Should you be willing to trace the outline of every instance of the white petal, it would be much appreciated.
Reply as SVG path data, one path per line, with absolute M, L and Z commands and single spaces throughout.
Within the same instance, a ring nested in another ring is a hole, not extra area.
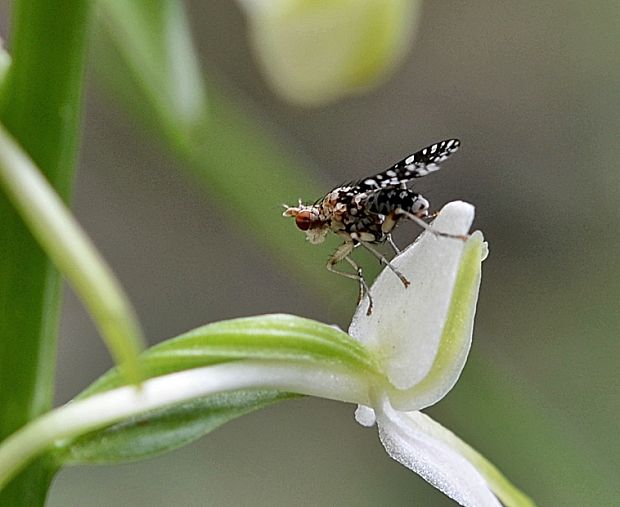
M 491 491 L 485 479 L 472 463 L 465 458 L 456 447 L 449 444 L 450 438 L 442 438 L 446 433 L 454 439 L 454 435 L 429 417 L 419 412 L 397 412 L 386 403 L 381 409 L 377 409 L 377 420 L 380 438 L 386 450 L 391 457 L 416 473 L 445 494 L 463 506 L 472 507 L 501 507 L 501 504 Z
M 374 304 L 372 315 L 366 316 L 367 300 L 361 301 L 348 332 L 374 351 L 381 362 L 390 384 L 396 388 L 390 395 L 392 402 L 397 408 L 410 410 L 423 408 L 441 399 L 454 385 L 464 366 L 470 346 L 480 277 L 480 262 L 485 253 L 481 233 L 475 233 L 466 243 L 458 239 L 439 237 L 425 231 L 415 243 L 391 261 L 412 283 L 406 290 L 399 279 L 388 269 L 383 270 L 371 288 Z M 467 234 L 474 217 L 474 206 L 457 200 L 446 205 L 431 226 L 437 230 L 456 235 Z

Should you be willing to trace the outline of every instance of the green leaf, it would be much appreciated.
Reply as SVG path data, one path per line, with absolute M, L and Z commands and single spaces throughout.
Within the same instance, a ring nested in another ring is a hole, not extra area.
M 187 444 L 207 434 L 230 420 L 271 405 L 277 402 L 296 397 L 296 395 L 267 390 L 258 391 L 238 391 L 205 397 L 141 415 L 80 437 L 64 448 L 60 447 L 55 457 L 65 464 L 90 463 L 110 463 L 132 461 L 167 452 Z
M 5 76 L 10 66 L 11 58 L 4 48 L 2 39 L 0 37 L 0 87 Z
M 81 104 L 85 50 L 93 2 L 89 0 L 15 0 L 11 2 L 10 50 L 12 62 L 4 77 L 0 91 L 0 120 L 43 172 L 45 176 L 62 198 L 67 200 L 72 185 L 80 128 Z M 2 194 L 0 198 L 0 360 L 0 441 L 48 409 L 53 401 L 57 330 L 61 288 L 59 275 L 7 198 Z M 48 487 L 56 470 L 48 461 L 38 460 L 25 470 L 0 493 L 0 505 L 36 507 L 44 504 Z
M 175 145 L 184 145 L 191 142 L 195 130 L 207 119 L 206 108 L 206 96 L 183 5 L 175 0 L 107 0 L 99 3 L 102 33 L 95 46 L 96 60 L 103 71 L 102 78 L 123 98 L 126 105 L 145 120 L 155 130 L 164 130 L 167 138 Z
M 331 362 L 374 372 L 378 371 L 375 361 L 361 344 L 339 329 L 313 320 L 284 314 L 276 314 L 236 319 L 206 325 L 152 347 L 141 355 L 140 362 L 146 378 L 188 369 L 236 360 L 252 359 L 292 361 Z M 79 395 L 80 399 L 125 384 L 116 367 L 104 375 Z
M 150 348 L 141 355 L 141 364 L 146 375 L 152 377 L 183 370 L 238 360 L 251 359 L 305 362 L 323 365 L 330 363 L 347 366 L 370 373 L 376 372 L 376 365 L 363 346 L 338 329 L 318 322 L 289 315 L 278 314 L 230 320 L 204 326 Z M 105 463 L 139 459 L 180 447 L 212 431 L 224 423 L 258 409 L 298 395 L 271 390 L 259 389 L 221 393 L 180 403 L 138 415 L 71 440 L 62 441 L 56 445 L 55 458 L 64 463 Z M 82 399 L 122 385 L 123 379 L 114 368 L 98 380 L 77 398 Z

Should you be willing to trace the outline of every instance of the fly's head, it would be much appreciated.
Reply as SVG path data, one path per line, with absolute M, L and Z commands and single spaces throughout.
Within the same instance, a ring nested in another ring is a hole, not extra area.
M 293 217 L 298 228 L 306 233 L 306 237 L 309 242 L 313 244 L 323 243 L 329 230 L 329 222 L 321 218 L 318 207 L 313 205 L 303 205 L 300 200 L 297 207 L 291 207 L 284 204 L 285 210 L 282 216 L 289 217 Z

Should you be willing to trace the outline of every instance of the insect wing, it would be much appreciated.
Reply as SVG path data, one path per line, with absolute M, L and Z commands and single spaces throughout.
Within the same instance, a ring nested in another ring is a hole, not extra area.
M 418 178 L 440 169 L 440 164 L 457 151 L 460 146 L 460 141 L 457 139 L 450 139 L 435 143 L 412 154 L 385 171 L 373 176 L 365 178 L 356 183 L 356 189 L 360 192 L 370 192 L 390 188 L 397 188 L 415 178 Z

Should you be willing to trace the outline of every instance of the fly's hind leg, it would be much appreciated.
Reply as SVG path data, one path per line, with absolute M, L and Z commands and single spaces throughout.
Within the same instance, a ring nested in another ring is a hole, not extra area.
M 329 259 L 326 267 L 331 272 L 358 281 L 360 290 L 358 304 L 362 299 L 365 293 L 368 296 L 369 306 L 368 305 L 367 315 L 371 315 L 373 306 L 373 302 L 368 285 L 364 279 L 362 269 L 348 256 L 356 245 L 352 242 L 347 241 L 340 246 Z M 356 273 L 351 273 L 339 270 L 334 267 L 340 261 L 345 260 L 352 266 Z
M 423 220 L 419 217 L 400 208 L 395 211 L 396 215 L 397 214 L 405 217 L 411 220 L 424 229 L 430 233 L 437 236 L 451 238 L 465 241 L 470 237 L 467 235 L 456 235 L 438 231 L 433 228 Z

